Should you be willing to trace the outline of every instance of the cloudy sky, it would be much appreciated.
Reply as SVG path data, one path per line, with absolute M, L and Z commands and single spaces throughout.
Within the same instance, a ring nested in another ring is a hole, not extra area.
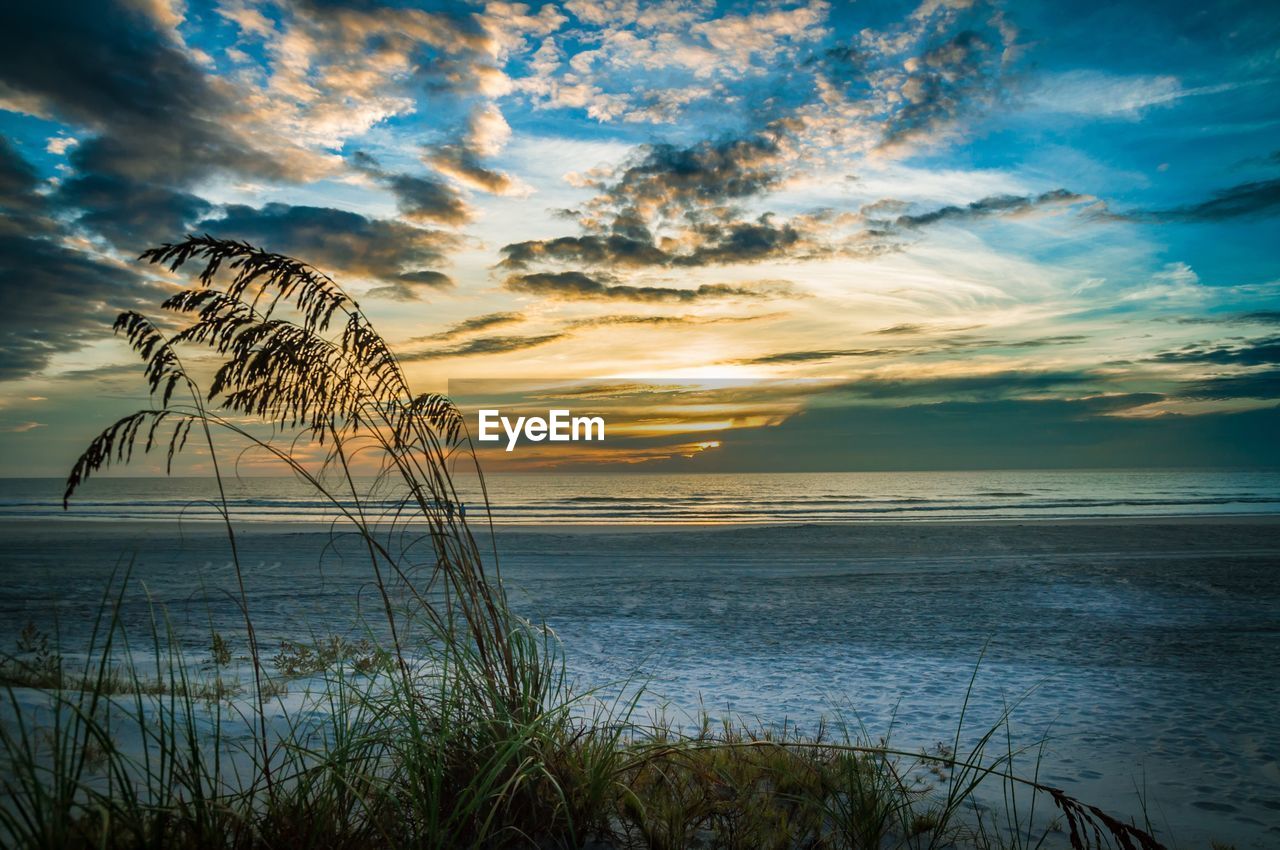
M 146 403 L 133 359 L 108 328 L 119 309 L 152 309 L 183 281 L 133 262 L 139 250 L 193 231 L 238 238 L 307 260 L 339 277 L 396 347 L 422 391 L 462 379 L 594 379 L 652 428 L 636 430 L 635 459 L 712 469 L 1280 464 L 1280 29 L 1280 8 L 1261 3 L 1003 2 L 976 0 L 737 3 L 698 2 L 420 3 L 373 0 L 121 0 L 117 3 L 44 0 L 6 7 L 0 43 L 0 474 L 59 475 L 105 420 Z M 706 382 L 656 400 L 653 385 L 680 379 Z

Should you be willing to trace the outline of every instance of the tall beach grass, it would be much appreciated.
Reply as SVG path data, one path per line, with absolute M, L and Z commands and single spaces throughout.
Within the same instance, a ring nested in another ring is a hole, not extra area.
M 1159 848 L 1150 830 L 1083 803 L 1037 780 L 1038 755 L 1014 749 L 1005 722 L 972 737 L 961 719 L 953 741 L 926 752 L 899 749 L 837 716 L 817 731 L 701 716 L 691 725 L 641 715 L 638 684 L 580 690 L 566 676 L 563 648 L 549 631 L 519 616 L 508 604 L 491 527 L 474 530 L 460 510 L 451 472 L 462 462 L 482 478 L 462 417 L 442 395 L 414 395 L 395 355 L 355 302 L 332 279 L 307 264 L 239 242 L 192 236 L 142 254 L 145 261 L 194 272 L 193 286 L 165 300 L 163 321 L 128 311 L 114 325 L 141 357 L 154 404 L 106 427 L 74 465 L 66 485 L 66 504 L 90 476 L 148 453 L 162 453 L 168 463 L 197 444 L 212 467 L 234 571 L 243 647 L 211 629 L 206 646 L 186 646 L 158 609 L 146 634 L 131 634 L 118 617 L 128 569 L 107 588 L 88 647 L 73 657 L 32 628 L 0 665 L 7 704 L 0 713 L 0 843 L 12 847 L 422 848 L 804 848 L 1085 847 Z M 331 502 L 361 546 L 380 607 L 358 638 L 315 637 L 266 647 L 254 627 L 254 599 L 222 488 L 224 459 L 247 449 L 262 453 Z M 401 495 L 394 508 L 374 508 L 359 475 L 372 464 L 378 485 Z M 320 462 L 302 448 L 321 446 Z

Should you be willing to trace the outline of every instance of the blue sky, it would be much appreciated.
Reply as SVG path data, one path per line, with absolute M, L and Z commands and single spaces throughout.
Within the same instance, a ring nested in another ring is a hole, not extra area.
M 74 3 L 58 0 L 6 10 L 0 53 L 0 383 L 0 440 L 5 474 L 59 474 L 101 420 L 148 402 L 109 321 L 119 309 L 154 307 L 183 280 L 132 261 L 141 249 L 195 230 L 248 240 L 328 269 L 356 295 L 426 390 L 459 378 L 734 379 L 734 403 L 647 435 L 639 460 L 744 469 L 733 443 L 768 444 L 769 469 L 816 463 L 805 423 L 821 421 L 832 468 L 918 467 L 919 452 L 884 434 L 971 434 L 929 463 L 966 466 L 1022 465 L 1053 455 L 1063 465 L 1277 465 L 1272 433 L 1280 391 L 1280 10 L 1266 4 L 1006 3 L 954 0 L 896 3 L 405 3 L 362 0 Z M 743 393 L 739 382 L 799 381 L 804 391 Z

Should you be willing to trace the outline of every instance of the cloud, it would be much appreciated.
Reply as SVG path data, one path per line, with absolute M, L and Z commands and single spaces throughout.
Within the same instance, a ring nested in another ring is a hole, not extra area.
M 644 144 L 611 183 L 598 185 L 605 195 L 597 202 L 618 210 L 619 217 L 629 214 L 641 220 L 654 217 L 679 218 L 691 208 L 711 206 L 757 195 L 778 185 L 782 177 L 780 167 L 784 157 L 776 136 L 757 134 L 748 137 L 706 141 L 683 147 L 669 144 Z
M 370 288 L 365 296 L 407 302 L 420 300 L 425 289 L 451 289 L 455 284 L 452 278 L 440 272 L 431 270 L 401 273 L 394 281 Z
M 7 137 L 0 135 L 0 207 L 11 215 L 26 215 L 42 213 L 47 209 L 47 200 L 36 191 L 40 181 L 36 170 L 20 153 Z
M 34 169 L 5 137 L 0 136 L 0 221 L 0 381 L 20 379 L 45 369 L 56 354 L 72 352 L 107 337 L 115 311 L 153 300 L 159 293 L 143 276 L 133 270 L 66 245 L 64 228 L 50 216 L 47 199 L 36 191 L 40 182 Z
M 192 223 L 210 214 L 214 208 L 211 203 L 193 194 L 153 184 L 140 184 L 115 176 L 91 173 L 64 181 L 53 196 L 55 202 L 61 206 L 84 211 L 76 219 L 77 223 L 102 235 L 114 244 L 131 254 L 172 239 L 189 228 Z
M 1109 381 L 1106 377 L 1085 372 L 1061 371 L 1011 370 L 984 374 L 918 378 L 872 377 L 861 378 L 841 384 L 836 391 L 839 395 L 859 399 L 890 400 L 912 400 L 972 398 L 985 400 L 1044 394 L 1069 388 L 1076 395 L 1100 395 L 1108 389 Z
M 502 312 L 482 315 L 463 320 L 438 333 L 412 338 L 410 342 L 433 341 L 445 341 L 476 332 L 503 325 L 518 323 L 524 320 L 523 314 L 512 312 Z
M 978 329 L 982 325 L 970 325 L 952 328 L 944 328 L 940 326 L 916 323 L 902 323 L 870 332 L 874 335 L 884 335 L 888 336 L 929 334 L 944 330 L 956 332 Z
M 0 426 L 0 430 L 9 433 L 25 433 L 45 426 L 45 424 L 35 421 L 26 421 L 22 422 Z
M 868 258 L 903 249 L 911 233 L 936 224 L 1025 215 L 1079 205 L 1096 199 L 1060 188 L 1033 196 L 992 195 L 963 206 L 948 206 L 920 214 L 902 214 L 907 204 L 889 198 L 865 205 L 856 213 L 822 208 L 784 218 L 770 212 L 747 217 L 741 205 L 784 185 L 793 142 L 781 123 L 763 131 L 684 146 L 647 144 L 614 172 L 572 176 L 579 185 L 596 187 L 598 194 L 574 212 L 583 234 L 506 244 L 500 266 L 519 271 L 541 263 L 615 268 L 688 267 L 745 264 L 776 260 L 802 260 L 836 256 Z
M 1037 195 L 1029 196 L 999 195 L 986 197 L 963 206 L 947 206 L 924 213 L 913 215 L 900 215 L 893 221 L 897 226 L 912 229 L 940 223 L 962 222 L 996 216 L 1015 216 L 1046 208 L 1061 208 L 1096 200 L 1091 196 L 1083 195 L 1060 188 Z
M 1208 363 L 1222 365 L 1254 366 L 1280 363 L 1280 335 L 1266 338 L 1228 342 L 1216 344 L 1190 344 L 1178 350 L 1160 353 L 1153 359 L 1158 362 L 1173 363 Z
M 1223 221 L 1238 218 L 1271 216 L 1280 213 L 1280 179 L 1274 179 L 1240 184 L 1217 191 L 1212 197 L 1193 204 L 1163 209 L 1139 209 L 1115 213 L 1103 207 L 1094 214 L 1100 219 L 1118 221 L 1199 223 Z
M 1178 78 L 1171 75 L 1118 75 L 1096 70 L 1074 70 L 1047 74 L 1040 77 L 1027 93 L 1027 105 L 1050 112 L 1087 116 L 1115 116 L 1135 118 L 1143 111 L 1153 106 L 1169 104 L 1184 96 L 1184 91 Z
M 1178 395 L 1184 398 L 1200 400 L 1220 400 L 1253 399 L 1273 400 L 1280 399 L 1280 369 L 1272 369 L 1263 370 L 1234 375 L 1206 378 L 1184 383 L 1178 391 Z
M 77 138 L 66 136 L 56 136 L 48 139 L 46 145 L 46 152 L 56 155 L 65 155 L 69 149 L 79 144 Z
M 756 262 L 823 251 L 815 235 L 825 224 L 814 218 L 781 219 L 769 212 L 746 219 L 734 205 L 766 192 L 781 183 L 784 155 L 777 133 L 764 131 L 741 137 L 731 137 L 684 146 L 646 144 L 611 175 L 573 175 L 581 185 L 594 186 L 599 192 L 576 213 L 584 235 L 513 243 L 502 247 L 504 267 L 522 269 L 536 262 L 633 267 L 718 265 Z
M 118 310 L 152 303 L 162 291 L 149 288 L 145 280 L 133 271 L 61 245 L 55 238 L 25 234 L 7 225 L 0 229 L 0 336 L 0 381 L 22 378 L 45 369 L 56 354 L 74 352 L 85 345 L 110 338 L 110 325 Z
M 457 238 L 444 232 L 425 229 L 401 222 L 369 218 L 353 212 L 329 208 L 271 203 L 259 208 L 242 205 L 227 205 L 221 217 L 206 219 L 198 224 L 198 228 L 220 237 L 242 239 L 304 260 L 324 269 L 387 282 L 393 288 L 382 294 L 400 298 L 416 289 L 448 287 L 452 282 L 443 274 L 424 267 L 440 263 L 457 242 Z
M 943 131 L 949 128 L 970 102 L 988 95 L 993 78 L 989 70 L 997 46 L 972 30 L 964 30 L 927 50 L 906 65 L 907 74 L 899 90 L 906 103 L 886 120 L 883 137 L 879 144 L 880 149 L 899 148 L 919 142 L 932 142 Z
M 250 92 L 233 78 L 212 76 L 172 28 L 172 20 L 145 3 L 141 11 L 73 0 L 52 0 L 15 9 L 0 34 L 0 99 L 13 108 L 64 122 L 76 138 L 50 142 L 50 148 L 64 154 L 72 175 L 53 199 L 84 227 L 99 233 L 128 254 L 182 231 L 197 217 L 208 213 L 210 205 L 191 193 L 194 186 L 216 177 L 232 176 L 260 180 L 290 180 L 315 175 L 325 168 L 326 157 L 309 152 L 273 123 L 264 127 L 253 119 Z
M 445 182 L 432 178 L 392 172 L 383 169 L 374 157 L 364 151 L 357 151 L 351 157 L 351 162 L 357 171 L 368 176 L 391 191 L 396 199 L 398 209 L 402 216 L 412 221 L 453 225 L 462 225 L 471 219 L 471 211 L 455 190 Z
M 237 110 L 227 88 L 212 83 L 194 61 L 149 22 L 135 15 L 104 10 L 99 3 L 52 0 L 43 3 L 23 4 L 12 10 L 0 35 L 0 90 L 33 112 L 55 115 L 94 133 L 71 151 L 71 160 L 82 171 L 109 174 L 132 182 L 185 183 L 214 171 L 228 170 L 274 177 L 286 173 L 288 165 L 253 147 L 227 117 Z
M 1093 69 L 1082 69 L 1042 75 L 1027 91 L 1026 105 L 1048 112 L 1077 116 L 1137 119 L 1149 108 L 1174 104 L 1186 97 L 1218 94 L 1238 88 L 1243 84 L 1232 81 L 1188 88 L 1174 75 L 1121 75 Z
M 450 177 L 467 187 L 497 195 L 508 194 L 515 191 L 517 184 L 509 174 L 483 166 L 475 152 L 458 143 L 452 143 L 432 146 L 423 154 L 423 160 L 445 176 Z
M 531 75 L 517 82 L 539 108 L 578 109 L 593 121 L 664 122 L 678 119 L 689 106 L 698 106 L 719 95 L 723 107 L 726 89 L 738 82 L 751 82 L 770 66 L 796 65 L 804 48 L 827 35 L 825 23 L 831 4 L 824 2 L 809 2 L 726 15 L 712 3 L 594 3 L 572 1 L 565 5 L 583 27 L 570 30 L 561 39 L 544 41 L 535 55 Z M 568 57 L 566 49 L 578 48 Z
M 851 348 L 807 349 L 777 352 L 764 355 L 730 361 L 735 364 L 750 365 L 781 365 L 802 364 L 848 358 L 901 357 L 920 356 L 981 349 L 1022 349 L 1071 344 L 1084 341 L 1089 338 L 1081 335 L 1061 335 L 1021 340 L 1006 340 L 960 336 L 928 341 L 928 343 L 896 348 Z M 909 332 L 895 331 L 895 335 Z M 1017 375 L 1010 379 L 1017 381 Z
M 851 255 L 874 252 L 885 247 L 877 242 L 839 244 L 826 238 L 830 228 L 812 217 L 781 220 L 767 212 L 754 220 L 707 221 L 691 224 L 677 236 L 656 240 L 641 238 L 648 233 L 642 226 L 625 221 L 615 222 L 615 232 L 512 243 L 502 247 L 503 260 L 498 265 L 511 269 L 524 269 L 533 264 L 548 262 L 621 268 L 668 267 L 692 267 L 757 263 L 769 260 L 814 258 L 839 253 Z
M 468 119 L 465 130 L 451 142 L 427 146 L 422 159 L 442 174 L 472 189 L 498 195 L 514 194 L 527 191 L 527 187 L 504 172 L 484 166 L 481 162 L 482 158 L 494 156 L 501 152 L 512 132 L 503 115 L 493 103 L 482 103 L 473 110 Z
M 498 67 L 503 49 L 481 23 L 481 17 L 447 5 L 431 10 L 363 0 L 307 0 L 275 7 L 269 17 L 244 0 L 225 0 L 217 5 L 218 14 L 239 28 L 244 43 L 262 53 L 266 61 L 253 66 L 252 85 L 244 101 L 255 126 L 272 126 L 312 148 L 326 148 L 341 140 L 360 136 L 384 121 L 413 112 L 424 90 L 449 99 L 468 96 L 482 89 L 501 90 L 510 83 Z
M 669 256 L 651 243 L 622 235 L 612 234 L 600 236 L 592 235 L 578 237 L 568 236 L 545 240 L 533 240 L 505 245 L 501 250 L 503 257 L 500 265 L 508 268 L 523 269 L 534 263 L 548 261 L 620 267 L 639 267 L 668 264 Z
M 733 324 L 759 321 L 780 317 L 780 312 L 743 316 L 656 315 L 609 315 L 586 318 L 572 321 L 567 327 L 573 329 L 631 325 L 646 326 L 674 326 Z
M 677 302 L 682 303 L 723 298 L 756 299 L 774 298 L 790 293 L 790 286 L 776 282 L 769 282 L 753 287 L 723 284 L 705 284 L 689 289 L 682 288 L 610 284 L 580 271 L 510 275 L 503 284 L 510 291 L 562 300 L 615 300 L 639 302 Z
M 468 208 L 451 187 L 437 180 L 402 174 L 395 174 L 386 176 L 386 184 L 396 197 L 399 210 L 404 217 L 414 221 L 458 225 L 466 223 L 472 217 Z
M 629 325 L 653 326 L 674 325 L 704 325 L 753 321 L 765 317 L 745 316 L 712 317 L 688 316 L 605 315 L 574 320 L 563 325 L 561 329 L 547 334 L 519 336 L 493 336 L 474 339 L 454 346 L 424 350 L 410 355 L 408 359 L 422 360 L 434 358 L 497 354 L 540 346 L 552 342 L 568 338 L 578 332 L 595 328 Z M 495 313 L 469 318 L 435 334 L 413 338 L 409 342 L 448 341 L 492 328 L 524 321 L 525 315 L 518 313 Z
M 455 357 L 501 354 L 537 347 L 566 338 L 570 335 L 562 332 L 531 336 L 495 336 L 472 339 L 454 346 L 423 350 L 402 355 L 400 359 L 406 361 L 417 361 Z
M 731 361 L 736 364 L 751 365 L 777 365 L 800 364 L 843 358 L 876 357 L 901 353 L 896 349 L 817 349 L 781 352 L 755 357 Z
M 1196 204 L 1155 212 L 1154 216 L 1167 220 L 1190 221 L 1216 221 L 1255 215 L 1273 215 L 1280 211 L 1280 179 L 1240 184 L 1220 191 L 1211 198 Z

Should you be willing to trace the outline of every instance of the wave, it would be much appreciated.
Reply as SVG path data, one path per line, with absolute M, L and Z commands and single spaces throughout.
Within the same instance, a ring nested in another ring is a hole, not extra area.
M 717 476 L 712 480 L 696 475 L 591 477 L 557 476 L 511 476 L 490 484 L 494 519 L 499 523 L 788 522 L 842 522 L 886 517 L 920 519 L 1221 513 L 1280 513 L 1280 473 L 1185 472 L 1080 472 L 905 473 L 893 474 L 834 473 L 772 478 L 765 476 Z M 64 513 L 57 481 L 0 481 L 0 519 L 60 517 L 123 520 L 206 519 L 218 516 L 219 503 L 210 499 L 208 485 L 183 479 L 103 479 Z M 233 516 L 239 521 L 328 521 L 340 513 L 334 504 L 292 481 L 245 480 L 227 502 Z M 368 511 L 390 517 L 404 502 L 394 490 L 383 490 L 364 503 Z M 459 496 L 473 518 L 484 513 L 478 493 Z

